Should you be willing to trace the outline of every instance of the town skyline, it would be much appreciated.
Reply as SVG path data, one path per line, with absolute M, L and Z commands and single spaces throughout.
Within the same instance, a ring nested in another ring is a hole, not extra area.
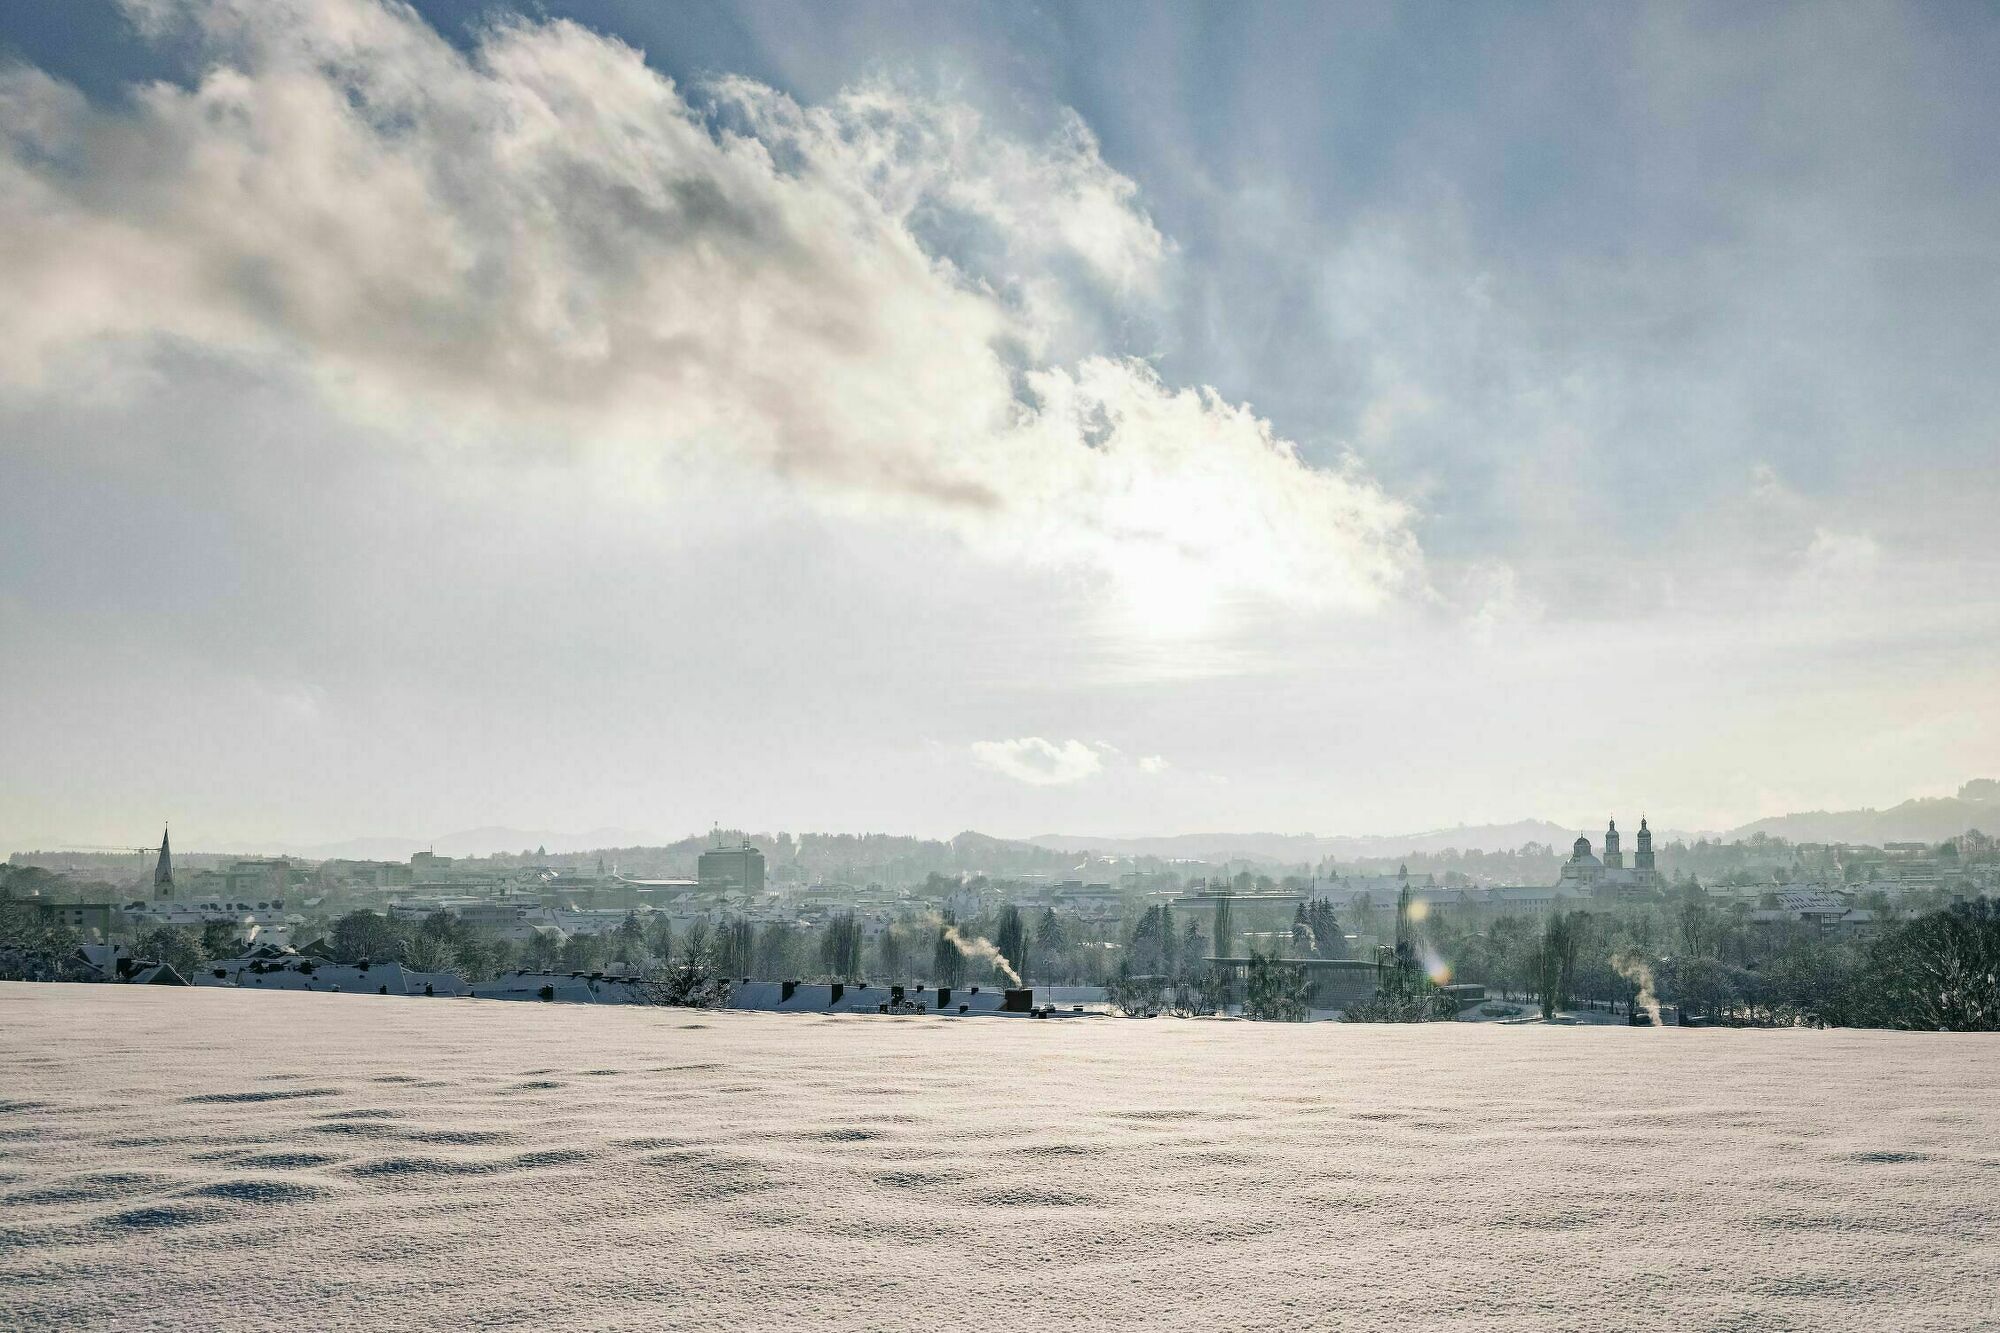
M 1234 829 L 1119 834 L 1050 832 L 1019 834 L 969 828 L 942 834 L 886 828 L 848 830 L 711 824 L 711 832 L 598 828 L 577 832 L 489 825 L 424 837 L 374 835 L 324 842 L 295 839 L 236 845 L 217 839 L 182 843 L 184 850 L 212 854 L 291 854 L 317 859 L 402 859 L 421 849 L 456 856 L 514 855 L 528 848 L 565 856 L 629 847 L 683 844 L 722 835 L 850 837 L 867 835 L 938 842 L 973 836 L 1050 849 L 1145 855 L 1236 856 L 1275 863 L 1331 855 L 1394 856 L 1400 851 L 1512 851 L 1532 841 L 1553 847 L 1619 818 L 1613 811 L 1598 824 L 1529 818 L 1499 824 L 1438 826 L 1398 833 L 1352 833 Z M 1723 829 L 1682 829 L 1654 821 L 1653 834 L 1662 842 L 1737 841 L 1762 833 L 1795 841 L 1869 843 L 1949 839 L 1959 833 L 2000 826 L 2000 780 L 1986 778 L 1961 782 L 1951 796 L 1911 798 L 1888 806 L 1845 811 L 1789 811 Z M 142 852 L 156 849 L 32 836 L 17 847 L 0 847 L 0 854 Z

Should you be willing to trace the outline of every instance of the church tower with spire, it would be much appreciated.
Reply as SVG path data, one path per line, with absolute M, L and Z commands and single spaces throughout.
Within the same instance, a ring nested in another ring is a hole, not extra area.
M 1645 874 L 1649 879 L 1655 872 L 1655 860 L 1652 844 L 1652 836 L 1646 820 L 1643 816 L 1637 836 L 1637 843 L 1634 861 L 1634 869 Z
M 1604 839 L 1602 859 L 1605 868 L 1623 868 L 1623 856 L 1620 847 L 1620 836 L 1613 817 L 1609 823 Z
M 162 899 L 173 899 L 175 888 L 172 867 L 168 830 L 163 826 L 162 839 L 153 875 L 154 897 Z

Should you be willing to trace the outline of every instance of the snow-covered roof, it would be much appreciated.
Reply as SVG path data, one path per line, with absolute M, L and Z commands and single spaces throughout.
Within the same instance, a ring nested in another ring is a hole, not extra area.
M 464 979 L 452 972 L 423 972 L 405 968 L 399 963 L 342 964 L 295 954 L 276 959 L 249 957 L 213 962 L 197 970 L 192 984 L 241 988 L 419 996 L 463 996 L 469 992 Z

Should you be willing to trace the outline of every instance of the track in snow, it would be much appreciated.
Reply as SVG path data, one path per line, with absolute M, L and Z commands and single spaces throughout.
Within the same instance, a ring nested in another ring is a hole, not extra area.
M 82 1328 L 786 1327 L 849 1333 L 861 1329 L 1277 1328 L 1918 1330 L 2000 1328 L 2000 1043 L 1981 1036 L 1599 1028 L 834 1018 L 211 990 L 0 984 L 0 1326 Z

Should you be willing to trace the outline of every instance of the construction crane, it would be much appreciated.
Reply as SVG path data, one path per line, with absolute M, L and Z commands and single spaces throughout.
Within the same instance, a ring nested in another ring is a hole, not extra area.
M 158 845 L 147 847 L 121 847 L 74 844 L 62 844 L 53 850 L 69 852 L 80 851 L 134 853 L 139 857 L 139 870 L 142 880 L 145 873 L 145 857 L 160 850 Z

